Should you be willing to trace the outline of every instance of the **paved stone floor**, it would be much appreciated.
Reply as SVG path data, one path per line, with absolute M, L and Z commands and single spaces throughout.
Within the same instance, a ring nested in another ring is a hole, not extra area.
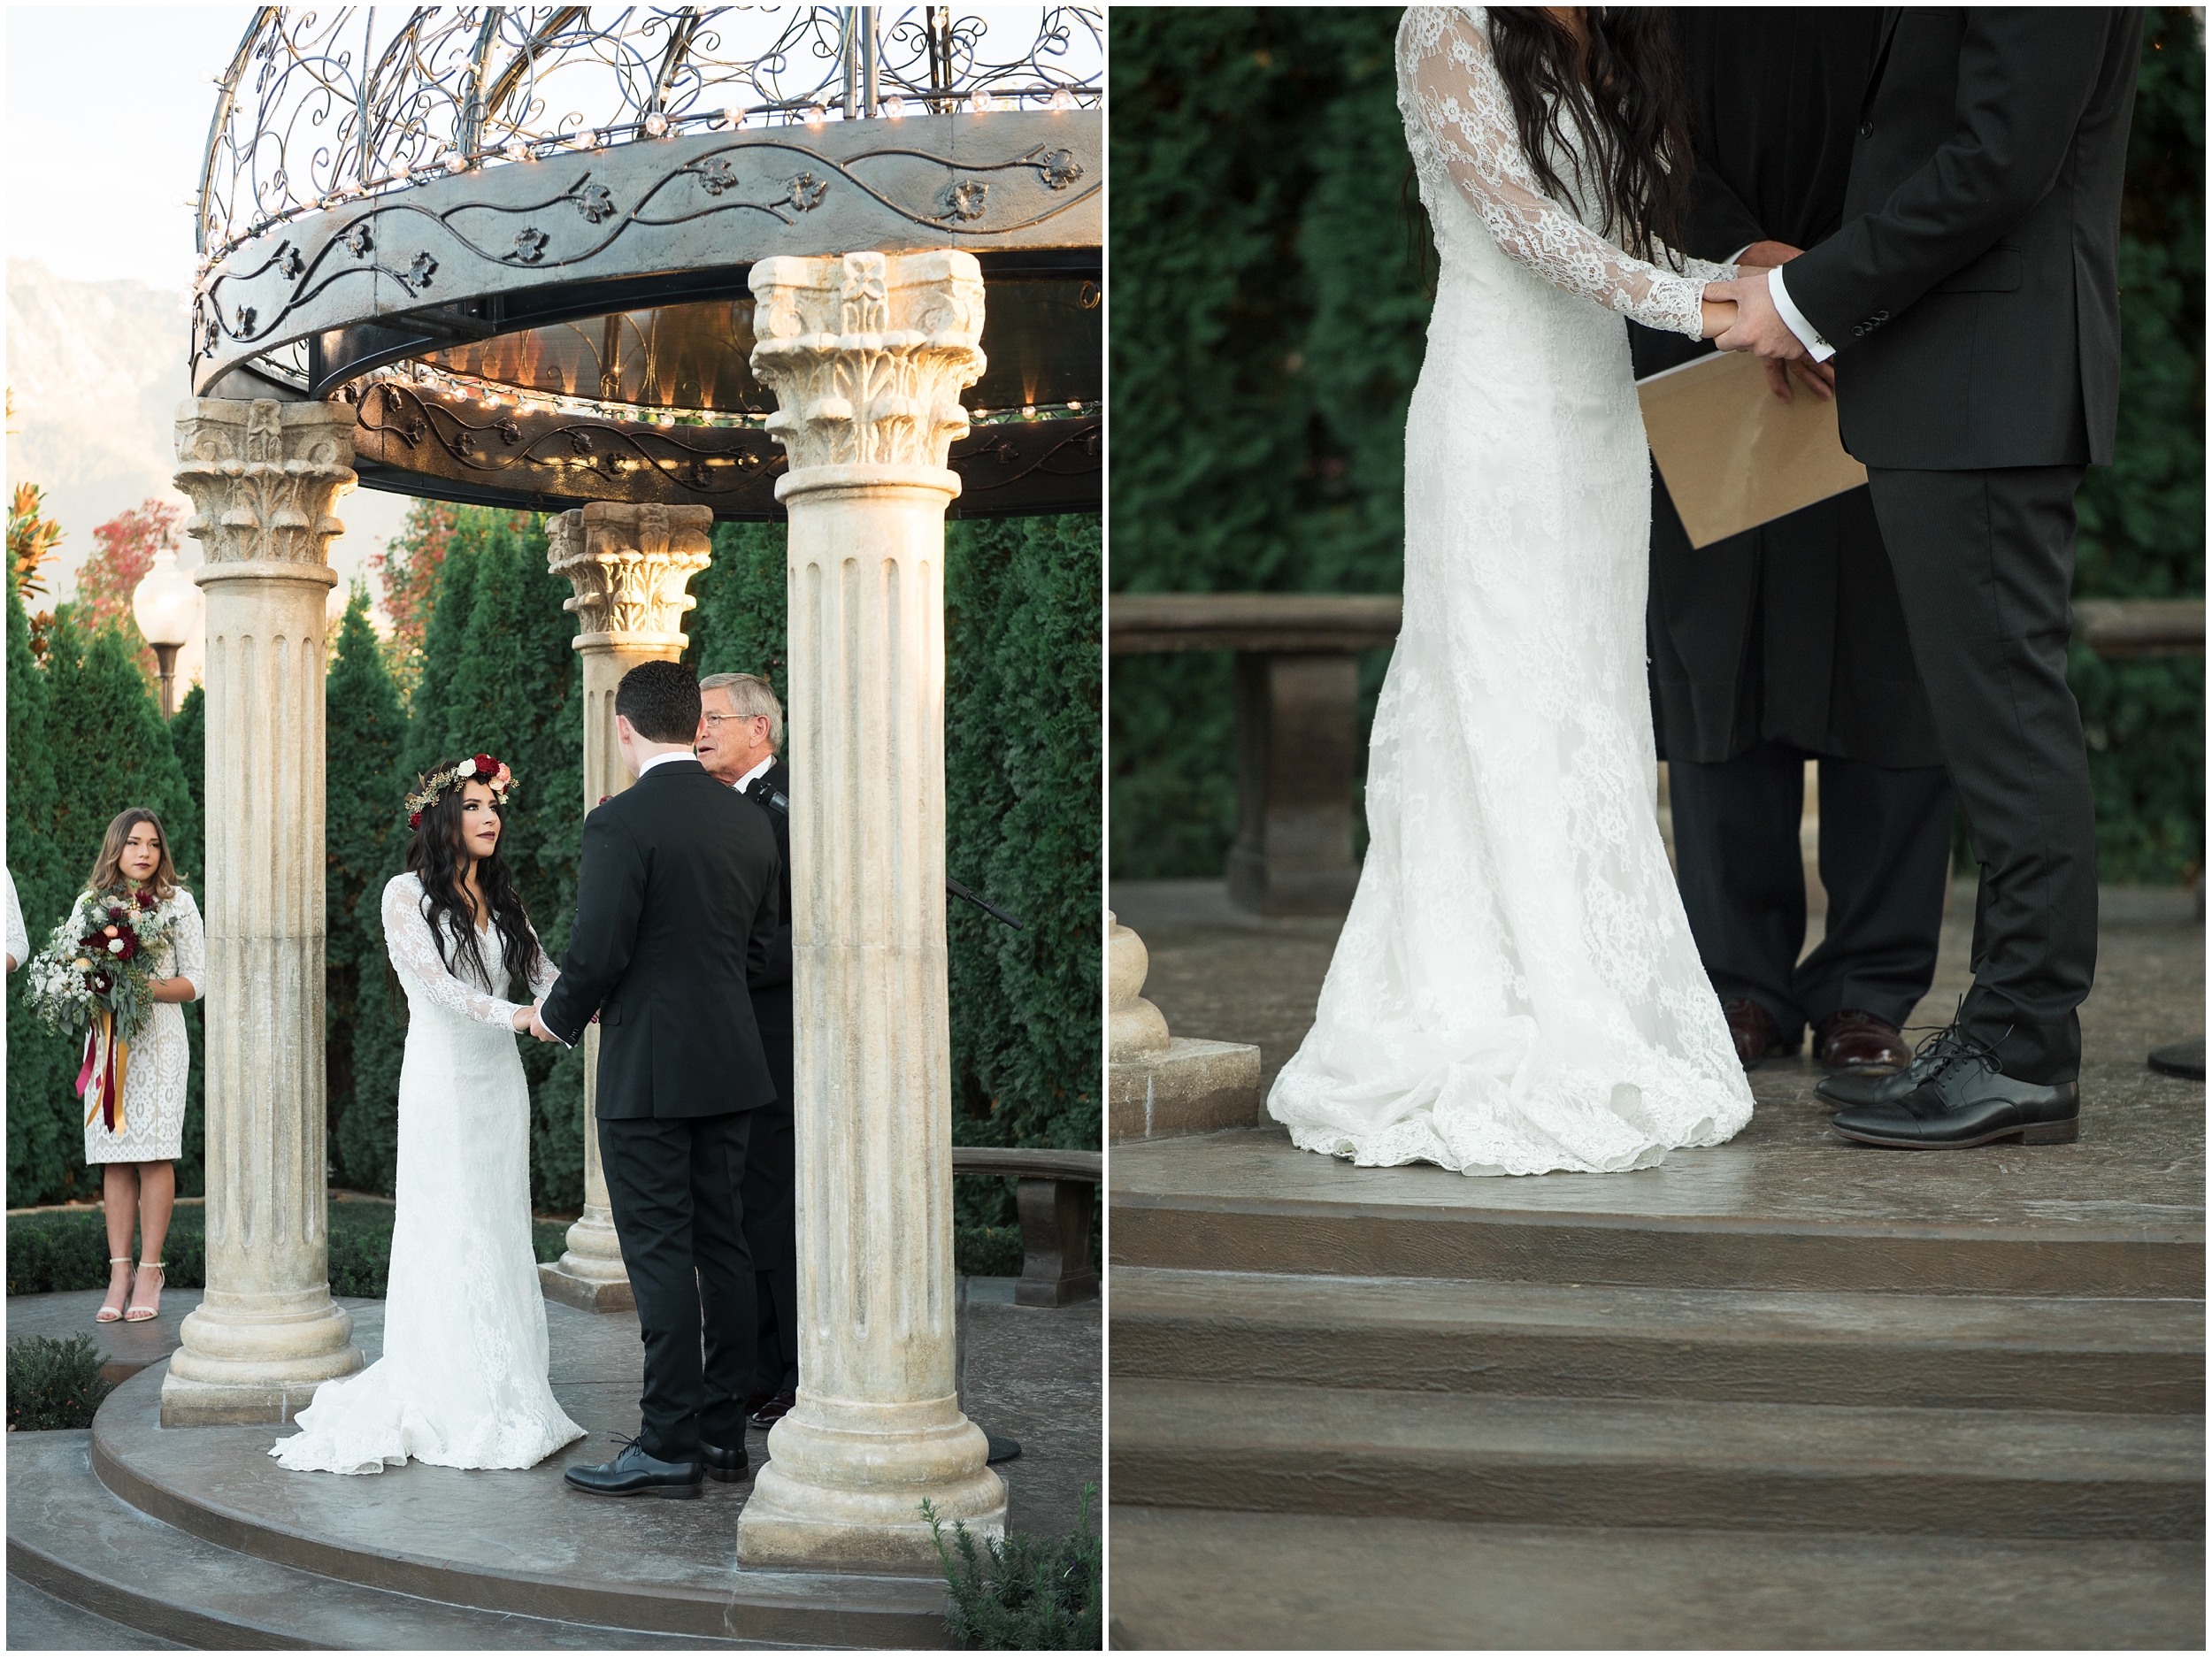
M 288 1474 L 265 1454 L 279 1433 L 267 1428 L 210 1428 L 157 1435 L 142 1461 L 171 1489 L 307 1538 L 342 1539 L 347 1546 L 472 1563 L 483 1569 L 551 1569 L 687 1591 L 728 1579 L 735 1516 L 751 1486 L 708 1485 L 708 1500 L 685 1504 L 595 1502 L 567 1490 L 558 1475 L 571 1461 L 603 1460 L 615 1450 L 611 1434 L 634 1432 L 641 1354 L 634 1318 L 548 1305 L 553 1387 L 563 1407 L 590 1436 L 526 1472 L 462 1472 L 413 1464 L 365 1479 Z M 968 1279 L 964 1362 L 965 1408 L 993 1435 L 1019 1440 L 1023 1454 L 998 1469 L 1010 1488 L 1011 1524 L 1036 1534 L 1062 1534 L 1076 1523 L 1084 1486 L 1100 1484 L 1103 1447 L 1100 1302 L 1045 1311 L 1014 1305 L 1011 1279 Z M 168 1294 L 159 1323 L 127 1329 L 91 1324 L 97 1293 L 13 1298 L 7 1305 L 9 1335 L 88 1331 L 112 1354 L 142 1362 L 165 1357 L 197 1292 Z M 12 1579 L 10 1604 L 63 1649 L 109 1645 L 99 1622 Z M 371 1362 L 380 1353 L 384 1302 L 349 1300 L 357 1343 Z M 749 1446 L 757 1462 L 766 1458 L 766 1434 L 752 1434 Z
M 1263 1093 L 1304 1037 L 1340 924 L 1333 919 L 1258 917 L 1231 906 L 1221 881 L 1118 883 L 1110 894 L 1110 907 L 1143 938 L 1151 963 L 1144 995 L 1159 1007 L 1174 1035 L 1256 1044 L 1261 1049 Z M 2083 1008 L 2085 1139 L 2093 1138 L 2097 1111 L 2120 1105 L 2152 1104 L 2194 1112 L 2172 1117 L 2201 1157 L 2203 1085 L 2158 1076 L 2143 1063 L 2150 1048 L 2201 1036 L 2205 1026 L 2205 934 L 2185 894 L 2112 888 L 2104 894 L 2097 987 Z M 1972 890 L 1955 886 L 1943 931 L 1935 981 L 1910 1022 L 1918 1024 L 1942 1024 L 1968 985 Z M 1767 1061 L 1751 1077 L 1760 1107 L 1814 1107 L 1812 1091 L 1824 1072 L 1805 1053 L 1793 1059 Z M 1809 924 L 1808 952 L 1822 936 L 1822 917 L 1815 915 Z

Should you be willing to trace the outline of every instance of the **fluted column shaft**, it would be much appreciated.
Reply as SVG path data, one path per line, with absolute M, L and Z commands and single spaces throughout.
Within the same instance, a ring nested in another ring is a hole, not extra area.
M 689 639 L 677 625 L 696 601 L 683 590 L 689 578 L 710 561 L 711 509 L 595 502 L 549 519 L 549 569 L 571 581 L 575 595 L 563 607 L 579 616 L 582 630 L 573 644 L 582 658 L 583 794 L 585 811 L 632 784 L 618 748 L 613 698 L 624 675 L 643 661 L 679 659 Z M 599 1029 L 594 1024 L 584 1035 L 585 1208 L 569 1231 L 562 1260 L 540 1266 L 541 1283 L 549 1297 L 595 1312 L 630 1309 L 635 1304 L 613 1224 L 598 1145 L 595 1110 Z
M 770 1458 L 739 1521 L 739 1556 L 748 1562 L 924 1571 L 936 1569 L 920 1501 L 982 1533 L 1004 1528 L 1004 1485 L 986 1466 L 987 1439 L 961 1413 L 956 1387 L 944 875 L 943 513 L 960 485 L 944 464 L 949 443 L 967 428 L 958 394 L 982 372 L 983 288 L 974 258 L 962 252 L 765 259 L 754 266 L 757 375 L 779 398 L 768 427 L 784 441 L 792 468 L 777 490 L 787 510 L 795 1052 L 795 1139 L 801 1317 L 798 1402 L 771 1432 Z
M 202 541 L 206 561 L 193 578 L 206 590 L 206 917 L 209 975 L 205 1007 L 206 1295 L 187 1319 L 162 1392 L 164 1425 L 285 1421 L 311 1401 L 317 1385 L 361 1368 L 348 1316 L 328 1293 L 325 1124 L 325 602 L 336 577 L 326 565 L 327 542 L 344 527 L 329 510 L 353 485 L 349 406 L 194 400 L 179 410 L 177 482 L 196 505 L 185 530 Z

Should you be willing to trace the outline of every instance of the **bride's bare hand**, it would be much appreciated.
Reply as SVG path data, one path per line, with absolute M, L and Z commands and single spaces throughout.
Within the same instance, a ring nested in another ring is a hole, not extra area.
M 1707 298 L 1701 301 L 1701 339 L 1715 339 L 1735 326 L 1737 307 L 1733 301 L 1722 301 Z

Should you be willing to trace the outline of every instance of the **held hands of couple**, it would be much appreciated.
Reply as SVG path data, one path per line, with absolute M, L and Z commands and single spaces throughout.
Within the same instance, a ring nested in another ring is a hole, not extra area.
M 1833 400 L 1833 364 L 1814 362 L 1773 304 L 1768 272 L 1800 256 L 1802 249 L 1775 241 L 1760 241 L 1746 248 L 1739 262 L 1740 276 L 1733 281 L 1707 284 L 1703 304 L 1706 336 L 1725 350 L 1748 350 L 1764 358 L 1767 381 L 1774 395 L 1786 403 L 1793 402 L 1793 379 L 1823 400 Z
M 528 1034 L 543 1042 L 557 1042 L 560 1039 L 545 1025 L 541 1016 L 541 1002 L 536 1002 L 524 1008 L 518 1008 L 511 1021 L 517 1034 Z

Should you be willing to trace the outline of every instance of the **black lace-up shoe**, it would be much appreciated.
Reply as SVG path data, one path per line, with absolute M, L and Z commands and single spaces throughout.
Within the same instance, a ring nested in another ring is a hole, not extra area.
M 1957 1023 L 1939 1028 L 1922 1040 L 1906 1068 L 1886 1073 L 1839 1072 L 1827 1076 L 1816 1086 L 1816 1095 L 1830 1103 L 1847 1108 L 1892 1105 L 1929 1081 L 1944 1065 L 1970 1046 Z
M 703 1442 L 702 1448 L 705 1477 L 725 1483 L 741 1482 L 749 1477 L 749 1459 L 747 1451 L 741 1442 L 733 1448 L 726 1448 Z
M 563 1475 L 569 1484 L 589 1493 L 610 1496 L 653 1495 L 668 1499 L 698 1499 L 703 1493 L 703 1477 L 702 1463 L 696 1461 L 663 1461 L 646 1453 L 635 1439 L 619 1439 L 626 1446 L 610 1461 L 596 1466 L 570 1466 Z
M 1897 1100 L 1851 1107 L 1836 1114 L 1832 1124 L 1841 1137 L 1865 1144 L 1901 1148 L 1955 1149 L 2010 1139 L 2026 1146 L 2074 1142 L 2078 1138 L 2079 1090 L 2078 1081 L 2040 1085 L 2003 1075 L 1990 1045 L 1962 1039 L 1955 1050 L 1928 1078 Z

